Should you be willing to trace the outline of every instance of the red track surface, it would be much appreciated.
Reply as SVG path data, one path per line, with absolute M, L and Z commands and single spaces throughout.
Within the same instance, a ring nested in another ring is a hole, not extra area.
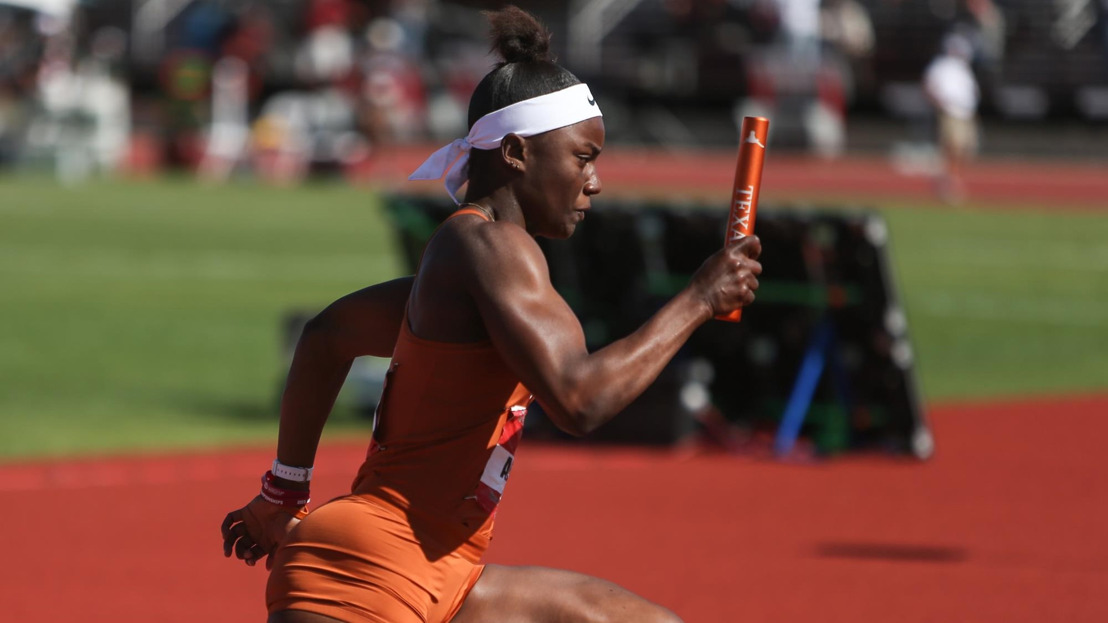
M 849 457 L 818 464 L 794 464 L 715 454 L 693 455 L 640 449 L 592 450 L 523 444 L 488 560 L 505 564 L 535 564 L 574 569 L 614 580 L 674 609 L 689 622 L 980 622 L 1108 622 L 1108 534 L 1103 519 L 1108 510 L 1108 396 L 937 408 L 930 413 L 939 449 L 929 463 L 878 457 Z M 8 503 L 0 527 L 5 564 L 0 569 L 0 621 L 112 623 L 262 621 L 265 571 L 223 559 L 217 528 L 225 513 L 253 495 L 271 448 L 225 453 L 0 466 L 0 489 Z M 902 175 L 882 160 L 816 161 L 771 155 L 765 168 L 765 198 L 931 198 L 927 179 Z M 1102 167 L 1085 165 L 981 163 L 966 174 L 970 197 L 986 202 L 1093 209 L 1106 207 L 1108 179 Z M 703 198 L 728 196 L 734 157 L 729 153 L 669 155 L 621 152 L 613 147 L 600 169 L 608 192 L 650 194 L 682 188 Z M 329 445 L 319 453 L 316 499 L 342 493 L 364 450 L 359 445 Z M 403 179 L 432 149 L 413 148 L 384 154 L 358 175 L 363 180 L 388 186 Z M 404 186 L 436 192 L 435 183 Z
M 786 463 L 716 454 L 691 455 L 641 449 L 596 450 L 524 444 L 503 506 L 490 561 L 508 564 L 535 564 L 568 568 L 606 577 L 672 607 L 690 623 L 733 622 L 1084 622 L 1108 622 L 1108 531 L 1103 526 L 1108 507 L 1108 396 L 935 408 L 931 414 L 937 440 L 937 454 L 928 463 L 881 457 L 850 457 L 817 464 Z M 4 564 L 0 569 L 0 620 L 24 623 L 81 621 L 86 623 L 262 621 L 264 571 L 222 558 L 217 526 L 226 512 L 252 496 L 272 451 L 268 448 L 229 453 L 0 466 L 0 488 L 9 508 L 2 520 Z M 362 455 L 361 445 L 325 445 L 318 463 L 317 500 L 342 492 Z
M 857 157 L 829 160 L 775 153 L 770 149 L 765 166 L 762 197 L 769 199 L 806 199 L 872 203 L 892 198 L 931 201 L 936 198 L 931 177 L 903 172 L 886 159 Z M 1108 167 L 1102 164 L 1069 162 L 982 161 L 970 164 L 964 174 L 968 200 L 986 202 L 1008 209 L 1023 206 L 1081 209 L 1108 209 Z M 717 199 L 726 206 L 734 176 L 735 151 L 710 151 L 666 152 L 612 147 L 606 150 L 598 166 L 606 194 L 673 196 L 675 189 L 705 200 Z M 379 155 L 354 175 L 361 181 L 390 186 L 405 191 L 444 192 L 440 182 L 406 182 L 406 178 L 436 146 L 406 146 Z

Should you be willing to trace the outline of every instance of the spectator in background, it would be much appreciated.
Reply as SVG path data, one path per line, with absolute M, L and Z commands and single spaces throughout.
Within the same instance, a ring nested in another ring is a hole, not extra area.
M 844 151 L 846 142 L 846 111 L 857 95 L 859 89 L 869 91 L 873 82 L 870 63 L 875 43 L 875 35 L 868 11 L 856 0 L 825 0 L 820 8 L 820 33 L 824 47 L 817 79 L 819 99 L 815 114 L 809 113 L 809 130 L 816 153 L 826 156 L 838 156 Z
M 781 35 L 788 49 L 792 62 L 800 64 L 802 70 L 810 70 L 818 66 L 820 58 L 820 0 L 777 0 L 778 12 Z
M 88 140 L 94 164 L 100 172 L 112 173 L 119 169 L 126 157 L 131 129 L 130 89 L 124 78 L 123 67 L 127 41 L 125 31 L 115 27 L 102 27 L 91 36 L 89 55 L 77 64 L 77 73 L 83 84 L 82 101 L 93 123 Z
M 121 75 L 120 69 L 126 46 L 126 34 L 116 27 L 100 28 L 88 38 L 88 46 L 83 46 L 85 22 L 76 15 L 66 15 L 38 21 L 45 42 L 45 47 L 37 78 L 39 111 L 27 131 L 28 150 L 40 149 L 53 161 L 57 178 L 64 183 L 78 183 L 97 173 L 110 174 L 117 170 L 127 154 L 131 123 L 129 90 Z
M 305 17 L 308 27 L 306 34 L 296 53 L 295 64 L 297 76 L 302 83 L 310 85 L 332 85 L 345 81 L 354 68 L 355 43 L 348 29 L 351 15 L 351 8 L 346 0 L 313 0 L 308 6 Z
M 1003 13 L 993 0 L 966 0 L 966 7 L 974 34 L 974 47 L 977 54 L 977 65 L 987 92 L 999 86 L 1002 80 L 1002 67 L 1006 47 L 1007 23 Z
M 235 168 L 246 156 L 249 131 L 248 122 L 249 82 L 249 70 L 245 61 L 235 56 L 225 56 L 214 64 L 211 81 L 211 113 L 204 155 L 199 164 L 199 174 L 203 180 L 218 182 L 228 181 Z
M 31 118 L 32 108 L 30 95 L 36 91 L 36 76 L 44 46 L 42 39 L 35 34 L 33 14 L 29 11 L 0 6 L 0 167 L 15 161 L 25 139 L 24 134 Z
M 1108 0 L 1100 0 L 1099 5 L 1099 17 L 1100 31 L 1102 50 L 1102 60 L 1105 76 L 1108 76 Z
M 221 48 L 221 56 L 242 59 L 248 70 L 247 80 L 248 92 L 251 100 L 261 93 L 267 74 L 269 61 L 266 57 L 271 54 L 278 37 L 278 27 L 275 23 L 275 16 L 266 3 L 259 0 L 248 4 L 235 16 L 233 24 L 228 27 Z
M 251 105 L 262 90 L 266 69 L 266 56 L 272 48 L 275 37 L 275 27 L 272 14 L 263 3 L 255 2 L 245 6 L 226 30 L 221 47 L 221 57 L 213 65 L 211 79 L 211 107 L 204 155 L 199 165 L 199 174 L 203 180 L 219 182 L 228 180 L 236 168 L 247 160 L 249 150 Z
M 860 89 L 868 90 L 873 82 L 871 60 L 875 44 L 875 34 L 872 21 L 865 7 L 856 0 L 825 0 L 821 8 L 820 16 L 821 36 L 838 60 L 845 65 L 842 69 L 847 91 L 852 93 Z
M 425 101 L 426 95 L 418 57 L 409 53 L 408 30 L 397 20 L 390 17 L 380 17 L 371 22 L 365 32 L 365 48 L 361 64 L 363 82 L 359 97 L 359 122 L 370 141 L 381 148 L 397 142 L 408 142 L 424 138 Z
M 928 66 L 923 77 L 923 91 L 936 112 L 938 146 L 942 157 L 942 161 L 936 182 L 938 195 L 947 202 L 958 203 L 963 199 L 965 191 L 961 176 L 964 165 L 976 153 L 978 145 L 978 132 L 976 113 L 980 97 L 979 87 L 970 64 L 973 56 L 972 45 L 963 35 L 951 34 L 944 39 L 941 51 Z
M 273 94 L 264 102 L 253 125 L 252 154 L 254 170 L 261 179 L 278 184 L 296 183 L 315 173 L 343 174 L 367 158 L 368 147 L 356 124 L 358 88 L 361 77 L 357 63 L 358 43 L 351 33 L 359 27 L 363 13 L 359 5 L 349 0 L 312 0 L 307 2 L 301 19 L 305 25 L 304 35 L 294 54 L 293 65 L 296 86 Z

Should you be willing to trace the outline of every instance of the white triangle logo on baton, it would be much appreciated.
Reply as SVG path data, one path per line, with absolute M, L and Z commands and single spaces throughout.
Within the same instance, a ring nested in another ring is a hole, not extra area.
M 758 140 L 756 133 L 752 130 L 749 135 L 745 140 L 744 143 L 757 145 L 763 149 L 765 149 L 765 145 Z

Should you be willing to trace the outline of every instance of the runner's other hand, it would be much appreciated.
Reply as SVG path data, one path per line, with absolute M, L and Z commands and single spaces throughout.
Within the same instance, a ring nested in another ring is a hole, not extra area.
M 242 508 L 229 513 L 224 520 L 221 527 L 224 555 L 229 558 L 232 554 L 253 567 L 259 559 L 265 556 L 267 570 L 272 565 L 271 556 L 291 530 L 308 512 L 307 506 L 296 509 L 291 509 L 268 502 L 259 495 Z
M 736 309 L 750 305 L 754 300 L 759 284 L 757 277 L 762 271 L 762 266 L 757 260 L 761 252 L 761 243 L 757 236 L 748 236 L 738 242 L 727 246 L 714 254 L 705 261 L 693 276 L 690 288 L 708 304 L 713 316 L 725 315 Z

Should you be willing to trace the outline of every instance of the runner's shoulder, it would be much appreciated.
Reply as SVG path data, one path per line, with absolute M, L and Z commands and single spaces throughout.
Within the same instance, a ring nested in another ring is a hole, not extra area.
M 451 239 L 447 244 L 451 247 L 451 261 L 456 261 L 461 265 L 454 267 L 460 270 L 459 276 L 467 281 L 472 278 L 480 289 L 497 289 L 504 286 L 530 288 L 549 281 L 549 272 L 545 257 L 535 239 L 520 226 L 506 222 L 488 222 L 484 223 L 463 224 L 448 234 Z
M 495 221 L 477 224 L 457 233 L 456 243 L 460 252 L 478 264 L 507 262 L 520 263 L 540 262 L 545 267 L 545 259 L 537 242 L 525 229 L 512 223 Z

